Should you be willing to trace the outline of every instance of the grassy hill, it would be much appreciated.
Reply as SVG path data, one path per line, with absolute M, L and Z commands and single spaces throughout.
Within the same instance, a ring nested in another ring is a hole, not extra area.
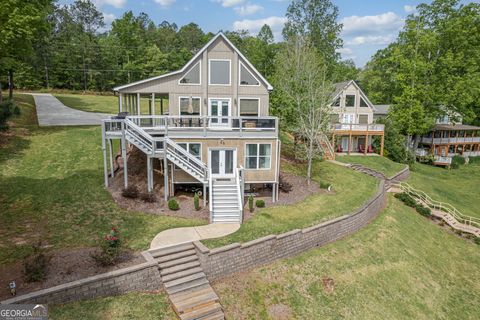
M 284 319 L 427 319 L 437 318 L 450 319 L 477 319 L 480 308 L 480 247 L 446 232 L 403 205 L 391 196 L 388 207 L 384 213 L 365 229 L 346 239 L 283 261 L 239 275 L 214 285 L 226 310 L 226 317 L 234 319 L 266 319 L 278 317 L 280 313 L 286 316 Z M 332 278 L 334 282 L 333 292 L 327 293 L 321 278 Z

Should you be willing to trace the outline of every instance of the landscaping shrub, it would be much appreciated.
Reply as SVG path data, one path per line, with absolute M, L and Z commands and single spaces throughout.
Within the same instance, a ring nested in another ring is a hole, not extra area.
M 450 167 L 453 169 L 458 169 L 460 166 L 465 164 L 465 158 L 457 155 L 453 157 L 452 160 Z
M 195 210 L 198 210 L 196 211 L 200 210 L 200 201 L 198 193 L 196 192 L 194 196 L 194 206 Z
M 252 212 L 254 211 L 254 199 L 253 195 L 250 195 L 248 198 L 248 203 L 249 211 Z
M 133 185 L 132 185 L 122 190 L 122 196 L 128 198 L 138 198 L 139 194 L 139 191 L 137 187 Z
M 279 180 L 279 189 L 286 193 L 289 193 L 293 188 L 291 184 L 287 181 L 285 179 L 283 175 L 281 174 L 280 173 Z
M 431 216 L 431 209 L 420 204 L 417 204 L 415 207 L 417 212 L 423 216 L 427 217 Z
M 480 237 L 476 237 L 474 240 L 474 242 L 478 245 L 480 245 Z
M 121 252 L 121 246 L 122 242 L 120 238 L 120 234 L 117 228 L 112 228 L 109 234 L 105 235 L 100 243 L 99 252 L 92 254 L 92 257 L 99 265 L 104 266 L 114 265 L 118 260 L 120 256 Z
M 153 203 L 157 201 L 157 199 L 156 195 L 152 192 L 145 192 L 147 193 L 142 193 L 140 196 L 140 198 L 144 201 L 149 203 Z
M 416 208 L 417 204 L 414 198 L 412 198 L 409 194 L 402 192 L 404 193 L 399 193 L 395 194 L 395 197 L 403 202 L 408 206 L 415 208 Z
M 255 205 L 256 203 L 256 207 L 261 208 L 265 207 L 265 201 L 261 199 L 257 200 L 256 199 Z
M 37 245 L 33 246 L 33 254 L 28 258 L 24 262 L 24 274 L 28 282 L 35 282 L 44 280 L 47 274 L 47 267 L 49 259 L 43 251 L 41 247 L 41 242 Z
M 179 206 L 178 202 L 174 199 L 170 199 L 168 202 L 168 208 L 173 211 L 176 211 L 180 209 Z

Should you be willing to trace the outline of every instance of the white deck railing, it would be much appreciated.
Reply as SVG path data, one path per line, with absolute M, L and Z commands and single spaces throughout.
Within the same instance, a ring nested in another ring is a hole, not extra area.
M 384 131 L 384 125 L 382 124 L 367 124 L 345 123 L 339 123 L 337 124 L 333 124 L 333 130 L 336 131 L 357 131 L 380 132 Z
M 462 137 L 442 138 L 422 137 L 421 141 L 422 143 L 431 144 L 444 144 L 463 143 L 480 143 L 480 137 Z

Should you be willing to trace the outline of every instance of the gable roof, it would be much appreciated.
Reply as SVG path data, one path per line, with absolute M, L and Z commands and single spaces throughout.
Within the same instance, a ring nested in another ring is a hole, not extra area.
M 389 111 L 391 105 L 388 105 L 385 104 L 381 105 L 374 105 L 375 110 L 374 111 L 375 114 L 382 115 L 387 115 Z
M 332 101 L 336 101 L 335 100 L 348 86 L 353 85 L 357 88 L 362 98 L 364 98 L 365 102 L 375 111 L 375 107 L 371 102 L 363 91 L 354 80 L 348 80 L 350 81 L 346 81 L 334 84 L 335 89 L 332 98 L 333 96 Z
M 112 90 L 117 91 L 138 85 L 147 82 L 156 80 L 185 72 L 195 60 L 199 58 L 204 51 L 219 38 L 221 38 L 227 42 L 232 48 L 243 60 L 247 65 L 261 80 L 267 87 L 269 91 L 273 90 L 273 87 L 250 62 L 230 40 L 221 32 L 220 32 L 215 36 L 196 53 L 181 69 L 161 75 L 134 82 L 113 88 L 115 89 Z

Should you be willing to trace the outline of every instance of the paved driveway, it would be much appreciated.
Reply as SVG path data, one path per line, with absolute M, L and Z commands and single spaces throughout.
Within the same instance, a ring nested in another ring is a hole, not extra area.
M 65 126 L 88 125 L 101 125 L 101 120 L 111 116 L 109 114 L 86 112 L 70 108 L 66 106 L 56 98 L 50 94 L 32 93 L 35 101 L 38 121 L 40 126 Z

